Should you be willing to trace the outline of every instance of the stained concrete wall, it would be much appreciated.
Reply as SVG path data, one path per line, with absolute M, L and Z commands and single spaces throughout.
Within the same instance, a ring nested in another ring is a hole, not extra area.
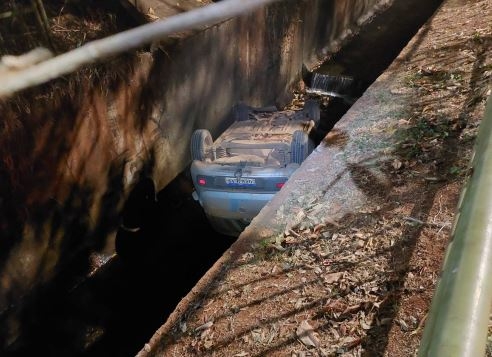
M 215 137 L 229 124 L 231 107 L 240 100 L 255 105 L 277 104 L 280 108 L 289 102 L 293 91 L 300 83 L 302 67 L 314 68 L 338 49 L 354 30 L 375 13 L 390 4 L 390 0 L 295 1 L 277 3 L 248 15 L 232 19 L 177 41 L 154 46 L 152 51 L 141 51 L 116 58 L 87 74 L 100 74 L 96 82 L 83 71 L 51 85 L 27 91 L 7 102 L 0 103 L 4 119 L 0 139 L 2 149 L 0 165 L 2 226 L 0 262 L 0 294 L 1 344 L 8 345 L 20 333 L 29 316 L 24 306 L 78 257 L 87 262 L 90 252 L 112 253 L 114 235 L 126 194 L 142 173 L 153 177 L 157 191 L 164 187 L 189 165 L 189 139 L 195 128 L 208 128 Z

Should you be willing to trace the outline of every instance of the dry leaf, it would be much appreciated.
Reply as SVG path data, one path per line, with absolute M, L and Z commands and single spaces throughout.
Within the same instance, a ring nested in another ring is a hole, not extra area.
M 400 325 L 401 330 L 404 331 L 408 331 L 409 329 L 409 328 L 406 322 L 402 319 L 396 319 L 395 322 L 399 325 Z
M 360 325 L 364 330 L 368 330 L 371 329 L 371 325 L 364 320 L 360 320 Z
M 321 223 L 317 225 L 316 225 L 313 230 L 313 233 L 319 233 L 319 232 L 321 229 L 326 227 L 326 224 L 325 223 Z
M 324 224 L 326 225 L 330 224 L 328 225 L 332 225 L 337 228 L 341 226 L 330 216 L 326 216 L 325 219 Z
M 206 329 L 201 332 L 200 337 L 201 340 L 205 340 L 206 339 L 208 335 L 210 335 L 212 330 L 210 329 Z
M 289 229 L 288 232 L 288 234 L 293 236 L 296 237 L 300 237 L 300 235 L 298 233 L 291 229 Z
M 300 298 L 296 301 L 295 305 L 295 309 L 298 309 L 302 307 L 304 303 L 304 298 Z
M 305 320 L 301 322 L 296 331 L 296 335 L 301 341 L 304 345 L 318 348 L 320 345 L 319 339 L 317 337 L 312 326 L 311 326 L 307 320 Z
M 347 313 L 352 313 L 357 311 L 361 309 L 362 302 L 358 304 L 352 305 L 347 307 L 345 311 L 343 312 L 344 314 Z
M 328 284 L 336 282 L 342 278 L 343 274 L 343 272 L 337 272 L 335 273 L 331 273 L 326 275 L 324 278 L 325 283 L 329 283 Z
M 329 301 L 323 308 L 324 311 L 328 313 L 341 313 L 345 311 L 347 307 L 348 306 L 344 303 L 338 300 L 333 300 L 335 301 Z
M 263 332 L 261 329 L 256 329 L 251 331 L 251 334 L 254 342 L 261 343 L 263 340 L 264 333 Z
M 281 252 L 286 250 L 287 249 L 283 247 L 279 244 L 271 244 L 268 246 L 278 251 L 282 251 Z
M 285 239 L 285 243 L 288 244 L 293 244 L 299 241 L 294 237 L 292 236 L 287 236 Z
M 348 337 L 344 339 L 343 343 L 343 347 L 348 350 L 349 349 L 351 349 L 358 345 L 362 342 L 361 338 Z
M 400 169 L 402 166 L 402 162 L 400 160 L 396 159 L 394 159 L 392 163 L 392 167 L 396 170 Z
M 195 332 L 197 332 L 203 330 L 209 329 L 213 324 L 213 321 L 210 321 L 206 323 L 195 328 Z
M 154 21 L 154 20 L 158 20 L 159 18 L 160 17 L 156 16 L 154 9 L 151 7 L 150 6 L 146 15 L 148 19 Z

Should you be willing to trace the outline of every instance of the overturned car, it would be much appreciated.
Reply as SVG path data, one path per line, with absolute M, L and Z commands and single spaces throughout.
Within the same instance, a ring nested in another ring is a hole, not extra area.
M 191 140 L 191 155 L 192 161 L 190 170 L 195 189 L 193 196 L 201 204 L 208 219 L 214 229 L 221 234 L 237 237 L 251 221 L 282 187 L 289 178 L 314 149 L 314 144 L 309 135 L 312 130 L 318 127 L 320 119 L 320 108 L 317 100 L 306 100 L 303 108 L 299 110 L 286 110 L 278 111 L 275 107 L 255 108 L 242 104 L 234 107 L 234 123 L 214 141 L 208 129 L 198 129 L 193 132 Z

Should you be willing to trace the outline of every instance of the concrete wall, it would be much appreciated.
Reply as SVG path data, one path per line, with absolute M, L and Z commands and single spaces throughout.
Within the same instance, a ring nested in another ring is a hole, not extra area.
M 376 12 L 389 4 L 391 0 L 281 1 L 280 2 L 242 17 L 232 19 L 171 44 L 164 44 L 150 52 L 141 51 L 117 58 L 91 70 L 77 73 L 53 84 L 27 91 L 7 102 L 0 103 L 3 121 L 0 133 L 1 230 L 0 255 L 0 344 L 10 344 L 21 331 L 29 317 L 23 304 L 80 256 L 87 261 L 91 252 L 113 252 L 113 239 L 126 194 L 142 173 L 152 176 L 158 190 L 164 187 L 189 165 L 189 139 L 195 128 L 208 128 L 215 138 L 230 122 L 230 111 L 235 102 L 244 101 L 253 105 L 287 105 L 294 89 L 299 85 L 303 65 L 311 70 L 337 50 L 356 28 Z

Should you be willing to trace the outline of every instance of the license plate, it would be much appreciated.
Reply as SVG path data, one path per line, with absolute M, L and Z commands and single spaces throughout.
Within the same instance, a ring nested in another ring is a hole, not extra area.
M 225 180 L 226 184 L 229 185 L 237 185 L 252 186 L 256 185 L 256 181 L 255 178 L 240 178 L 230 177 L 226 177 Z

